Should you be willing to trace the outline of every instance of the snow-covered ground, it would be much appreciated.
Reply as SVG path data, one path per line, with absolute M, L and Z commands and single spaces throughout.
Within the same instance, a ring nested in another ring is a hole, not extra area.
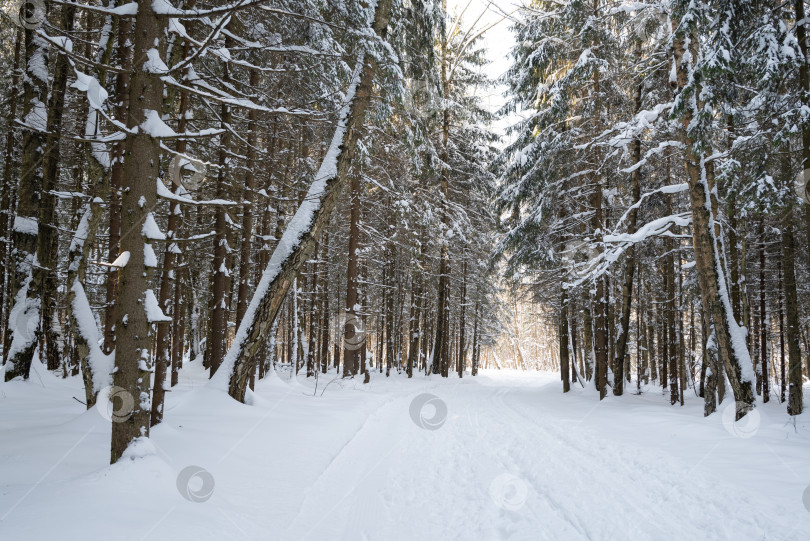
M 168 393 L 165 422 L 153 431 L 151 441 L 114 466 L 108 466 L 110 427 L 103 411 L 84 411 L 79 377 L 61 381 L 37 366 L 30 381 L 0 384 L 0 540 L 213 540 L 240 539 L 283 540 L 604 539 L 692 539 L 777 540 L 806 539 L 810 530 L 810 501 L 802 502 L 810 481 L 810 414 L 803 414 L 794 424 L 777 402 L 760 406 L 750 420 L 734 426 L 725 402 L 716 415 L 703 419 L 701 401 L 692 396 L 685 407 L 671 407 L 659 390 L 599 402 L 593 392 L 578 388 L 563 396 L 558 374 L 488 371 L 475 378 L 373 377 L 370 385 L 322 377 L 315 396 L 312 380 L 292 385 L 276 377 L 259 383 L 248 407 L 207 386 L 205 372 L 193 364 L 181 373 L 181 385 Z

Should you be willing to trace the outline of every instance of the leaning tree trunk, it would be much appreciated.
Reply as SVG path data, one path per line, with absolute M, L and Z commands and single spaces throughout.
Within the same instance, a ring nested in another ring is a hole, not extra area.
M 108 387 L 112 377 L 112 355 L 106 354 L 99 343 L 100 334 L 83 286 L 91 248 L 96 236 L 104 211 L 103 198 L 110 195 L 109 154 L 104 145 L 97 143 L 85 143 L 82 155 L 85 159 L 82 170 L 77 176 L 76 190 L 81 191 L 83 177 L 87 177 L 90 189 L 90 200 L 83 210 L 68 249 L 67 300 L 67 318 L 72 331 L 73 351 L 85 385 L 85 404 L 89 410 L 95 405 L 99 392 Z M 99 112 L 86 101 L 81 108 L 80 118 L 85 118 L 85 136 L 91 140 L 99 135 Z M 98 53 L 99 65 L 96 70 L 97 79 L 104 85 L 106 73 L 103 66 L 108 64 L 112 51 L 112 39 L 106 48 Z M 108 283 L 113 281 L 114 274 L 110 273 L 106 276 Z M 120 20 L 121 25 L 130 24 Z M 66 347 L 65 358 L 69 355 Z
M 257 352 L 270 328 L 293 281 L 311 254 L 317 240 L 327 223 L 349 171 L 372 94 L 372 85 L 376 69 L 375 61 L 364 51 L 360 54 L 352 82 L 347 93 L 347 102 L 340 112 L 340 119 L 328 151 L 312 184 L 273 253 L 271 258 L 236 334 L 233 344 L 227 355 L 219 372 L 226 378 L 230 396 L 243 403 L 250 372 L 250 358 Z M 385 39 L 393 0 L 380 0 L 376 6 L 372 28 L 377 35 Z

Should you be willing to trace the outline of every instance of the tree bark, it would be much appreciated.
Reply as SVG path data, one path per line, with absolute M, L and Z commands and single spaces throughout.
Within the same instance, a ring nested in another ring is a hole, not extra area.
M 125 142 L 116 142 L 113 147 L 113 158 L 111 168 L 109 214 L 108 262 L 112 262 L 117 258 L 120 252 L 121 218 L 121 203 L 124 169 Z M 118 102 L 116 113 L 119 120 L 128 119 L 129 106 L 131 66 L 132 60 L 130 49 L 130 37 L 132 25 L 130 18 L 120 18 L 117 40 L 118 60 L 120 68 L 116 75 L 116 98 Z M 104 354 L 110 354 L 115 347 L 115 326 L 118 306 L 116 302 L 120 276 L 118 272 L 110 272 L 106 284 L 105 322 L 104 335 Z
M 568 345 L 569 334 L 568 313 L 568 292 L 564 285 L 561 291 L 561 308 L 559 324 L 559 342 L 561 378 L 563 383 L 563 392 L 566 393 L 570 391 L 569 343 Z
M 18 102 L 18 90 L 22 74 L 20 67 L 20 53 L 24 38 L 24 32 L 17 28 L 14 49 L 12 84 L 8 94 L 9 110 L 7 118 L 6 146 L 5 150 L 2 183 L 0 187 L 0 238 L 0 311 L 2 315 L 0 319 L 0 329 L 2 329 L 2 364 L 5 364 L 10 336 L 8 332 L 8 315 L 7 302 L 10 297 L 6 295 L 7 287 L 7 276 L 10 272 L 10 262 L 9 257 L 11 252 L 7 250 L 13 225 L 12 216 L 14 216 L 12 172 L 15 152 L 14 127 Z
M 676 308 L 675 303 L 676 289 L 675 278 L 674 243 L 671 238 L 666 238 L 665 243 L 667 254 L 665 259 L 667 292 L 666 293 L 666 319 L 668 346 L 669 366 L 670 404 L 674 405 L 679 399 L 679 367 L 678 363 L 679 357 L 677 353 L 678 341 L 676 334 L 675 316 Z M 666 194 L 666 209 L 667 215 L 672 215 L 672 194 Z M 667 171 L 669 174 L 669 157 L 667 157 Z
M 48 370 L 56 370 L 59 366 L 61 354 L 59 346 L 61 335 L 58 328 L 57 313 L 57 284 L 58 224 L 55 208 L 55 197 L 52 192 L 58 187 L 60 155 L 60 137 L 68 74 L 68 66 L 67 57 L 60 53 L 55 64 L 47 120 L 48 131 L 43 159 L 42 190 L 39 211 L 37 250 L 37 258 L 39 263 L 34 272 L 35 293 L 42 301 L 41 335 L 44 339 L 40 356 L 45 358 Z M 64 4 L 61 8 L 61 26 L 66 34 L 72 33 L 74 24 L 75 7 Z
M 350 207 L 347 270 L 347 283 L 344 326 L 343 377 L 345 378 L 354 376 L 357 372 L 358 341 L 366 339 L 362 329 L 358 329 L 358 316 L 356 308 L 358 301 L 358 262 L 359 240 L 360 198 L 360 177 L 356 174 L 352 176 L 350 187 L 350 195 L 351 203 Z
M 222 362 L 224 356 L 227 338 L 228 302 L 228 288 L 230 272 L 228 263 L 230 250 L 228 242 L 229 227 L 226 206 L 219 205 L 215 208 L 214 241 L 214 253 L 211 280 L 213 286 L 209 322 L 209 330 L 206 345 L 206 356 L 211 378 L 215 374 Z M 216 199 L 228 199 L 229 195 L 228 187 L 230 170 L 228 166 L 231 137 L 230 131 L 231 117 L 231 108 L 226 102 L 221 105 L 221 118 L 222 126 L 225 130 L 219 142 L 218 171 L 216 190 Z M 223 63 L 223 77 L 224 84 L 230 84 L 230 67 L 228 63 Z M 232 38 L 226 37 L 225 48 L 232 46 Z M 245 367 L 248 372 L 253 367 Z
M 685 146 L 686 168 L 691 207 L 694 250 L 703 307 L 714 326 L 718 349 L 718 356 L 728 376 L 737 404 L 737 419 L 741 418 L 754 407 L 754 398 L 750 355 L 745 345 L 744 336 L 735 319 L 728 294 L 724 271 L 721 262 L 720 244 L 715 231 L 716 221 L 710 195 L 713 188 L 711 180 L 713 165 L 706 163 L 702 142 L 695 139 L 690 129 L 693 119 L 692 107 L 687 104 L 682 115 L 682 138 Z M 673 51 L 679 92 L 686 88 L 690 68 L 684 60 L 685 50 L 685 30 L 680 28 L 680 21 L 672 19 L 672 27 L 676 34 Z M 691 58 L 696 58 L 696 41 L 691 39 Z M 679 99 L 689 99 L 679 94 Z
M 459 378 L 462 378 L 466 365 L 466 347 L 465 342 L 466 320 L 466 307 L 467 267 L 467 262 L 465 258 L 462 265 L 462 275 L 461 290 L 459 302 L 460 307 L 459 326 L 459 342 L 457 364 L 457 371 Z
M 47 118 L 46 104 L 48 93 L 48 45 L 36 30 L 25 29 L 25 52 L 26 68 L 23 80 L 23 103 L 22 118 L 25 124 L 23 134 L 21 171 L 17 199 L 17 207 L 13 222 L 13 271 L 9 279 L 10 283 L 9 292 L 13 305 L 8 321 L 11 342 L 7 357 L 5 377 L 6 382 L 18 376 L 28 378 L 41 329 L 41 298 L 37 295 L 38 285 L 34 283 L 34 270 L 37 254 L 40 207 L 42 195 L 43 171 L 41 165 L 46 140 Z
M 115 332 L 116 354 L 113 384 L 127 392 L 132 405 L 131 414 L 125 419 L 115 418 L 112 425 L 111 463 L 117 462 L 134 440 L 149 435 L 151 411 L 151 393 L 150 382 L 153 369 L 150 353 L 149 323 L 145 309 L 148 270 L 145 264 L 144 224 L 156 202 L 160 163 L 160 141 L 142 129 L 126 135 L 123 175 L 121 250 L 130 254 L 128 262 L 119 272 L 121 290 L 128 293 L 119 297 Z M 133 128 L 142 124 L 150 114 L 157 115 L 162 108 L 163 86 L 159 74 L 148 72 L 145 65 L 148 59 L 147 52 L 161 42 L 167 27 L 167 16 L 155 14 L 151 0 L 139 0 L 133 35 L 133 66 L 129 91 L 129 104 L 138 104 L 130 110 L 127 119 L 127 128 Z
M 629 333 L 634 273 L 636 265 L 635 248 L 634 244 L 630 244 L 625 255 L 625 261 L 624 280 L 622 288 L 622 300 L 619 330 L 616 342 L 616 351 L 613 394 L 620 397 L 623 393 L 624 387 L 623 373 L 625 357 L 627 353 L 627 341 Z M 640 137 L 636 137 L 633 144 L 633 160 L 637 167 L 631 174 L 631 188 L 633 205 L 637 204 L 641 196 L 641 142 Z M 627 234 L 636 233 L 638 208 L 631 208 L 628 217 Z M 637 84 L 635 92 L 635 110 L 636 114 L 641 110 L 642 84 Z
M 793 206 L 790 202 L 782 217 L 782 250 L 786 323 L 786 339 L 788 347 L 789 373 L 788 406 L 787 410 L 790 415 L 799 415 L 803 412 L 802 369 L 798 309 L 795 269 L 795 243 L 793 229 Z
M 763 402 L 767 403 L 769 401 L 768 390 L 768 346 L 767 327 L 766 323 L 768 320 L 767 313 L 765 283 L 765 271 L 766 259 L 765 244 L 766 240 L 764 232 L 764 218 L 761 215 L 759 225 L 760 243 L 759 254 L 760 274 L 759 272 L 760 303 L 759 310 L 760 346 L 759 350 L 760 356 L 760 365 L 757 371 L 758 380 L 757 388 L 762 390 L 763 394 Z

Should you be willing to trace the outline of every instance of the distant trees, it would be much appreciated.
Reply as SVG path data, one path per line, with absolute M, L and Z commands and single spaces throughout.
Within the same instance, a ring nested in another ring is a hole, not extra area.
M 514 128 L 512 143 L 497 163 L 503 182 L 496 199 L 506 234 L 500 252 L 514 285 L 557 309 L 561 370 L 577 343 L 586 346 L 579 368 L 604 397 L 607 383 L 619 396 L 633 371 L 639 380 L 652 378 L 669 391 L 672 403 L 681 402 L 685 384 L 705 396 L 707 416 L 723 398 L 728 381 L 741 418 L 754 404 L 756 393 L 768 395 L 772 380 L 781 385 L 787 378 L 777 368 L 787 355 L 795 383 L 787 408 L 792 415 L 801 411 L 802 356 L 808 357 L 809 305 L 801 301 L 808 271 L 807 242 L 797 244 L 794 231 L 807 235 L 808 200 L 797 198 L 792 181 L 803 169 L 807 120 L 798 112 L 806 100 L 807 66 L 804 3 L 785 4 L 720 2 L 655 3 L 615 9 L 600 1 L 564 4 L 538 0 L 523 9 L 518 25 L 513 66 L 504 78 L 512 96 L 504 112 L 524 110 L 526 119 Z M 561 375 L 567 391 L 571 375 Z M 595 375 L 588 373 L 593 358 Z

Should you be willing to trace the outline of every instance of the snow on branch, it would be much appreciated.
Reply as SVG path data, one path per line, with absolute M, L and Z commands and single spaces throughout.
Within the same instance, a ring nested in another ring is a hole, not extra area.
M 612 235 L 617 235 L 617 230 L 623 223 L 633 209 L 639 208 L 642 202 L 648 197 L 658 193 L 673 194 L 683 192 L 688 190 L 688 183 L 681 183 L 679 184 L 665 186 L 653 191 L 643 194 L 636 203 L 629 207 L 618 221 L 614 227 Z
M 193 199 L 181 196 L 171 192 L 163 183 L 160 179 L 157 179 L 157 196 L 164 199 L 186 204 L 198 206 L 235 206 L 239 205 L 236 201 L 220 199 L 198 201 Z
M 645 110 L 641 111 L 635 115 L 634 119 L 628 122 L 620 122 L 605 133 L 619 132 L 618 134 L 607 140 L 607 146 L 619 148 L 624 147 L 635 139 L 644 131 L 648 129 L 653 128 L 653 124 L 659 120 L 664 114 L 669 114 L 673 106 L 673 101 L 656 105 L 652 110 Z
M 577 272 L 579 277 L 573 282 L 566 283 L 566 287 L 570 289 L 575 288 L 586 282 L 596 280 L 601 276 L 619 259 L 629 246 L 646 240 L 653 237 L 669 235 L 671 227 L 686 227 L 692 224 L 691 212 L 685 212 L 656 219 L 640 227 L 635 233 L 613 234 L 605 235 L 602 240 L 605 250 L 585 263 L 585 268 Z
M 104 14 L 106 15 L 122 17 L 129 17 L 137 15 L 138 10 L 138 6 L 137 2 L 132 2 L 124 4 L 120 6 L 112 7 L 108 7 L 78 3 L 61 0 L 51 0 L 52 3 L 61 5 Z
M 662 217 L 654 220 L 646 224 L 633 233 L 616 234 L 604 235 L 604 243 L 620 243 L 626 245 L 638 243 L 655 236 L 660 236 L 669 230 L 671 226 L 685 227 L 691 224 L 690 212 Z

